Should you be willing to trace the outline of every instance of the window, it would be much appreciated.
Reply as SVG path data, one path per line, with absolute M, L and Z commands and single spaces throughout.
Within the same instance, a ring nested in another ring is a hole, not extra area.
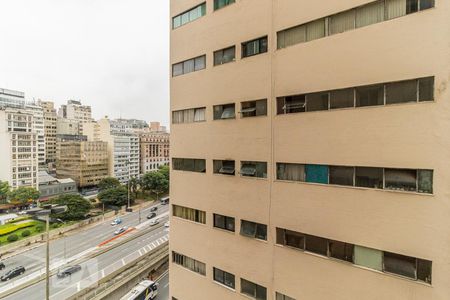
M 279 180 L 300 181 L 305 181 L 305 165 L 300 164 L 282 163 L 277 163 L 277 179 Z
M 353 186 L 354 184 L 353 180 L 354 178 L 354 169 L 353 167 L 331 166 L 329 168 L 329 172 L 330 176 L 329 178 L 330 184 L 342 185 Z
M 328 240 L 324 238 L 310 235 L 306 235 L 305 248 L 305 250 L 314 253 L 322 255 L 327 256 L 328 252 Z
M 329 244 L 330 257 L 341 260 L 349 262 L 353 262 L 353 259 L 354 245 L 343 242 L 331 240 L 330 239 Z
M 260 38 L 246 42 L 242 43 L 242 56 L 243 58 L 255 55 L 264 53 L 268 51 L 268 45 L 267 36 Z
M 235 276 L 232 274 L 219 269 L 214 267 L 213 270 L 213 275 L 214 281 L 218 282 L 224 285 L 233 289 L 235 289 Z
M 418 95 L 417 90 L 417 80 L 409 80 L 405 81 L 390 83 L 386 84 L 386 104 L 404 103 L 409 102 L 417 102 Z
M 421 193 L 433 193 L 433 188 L 432 190 L 433 182 L 433 171 L 431 170 L 418 170 L 418 192 Z
M 355 106 L 355 95 L 353 87 L 348 89 L 344 89 L 332 91 L 330 93 L 330 109 L 346 108 Z
M 219 50 L 214 52 L 214 66 L 220 65 L 234 61 L 235 61 L 235 46 L 233 46 L 231 47 Z
M 206 222 L 206 212 L 204 211 L 199 210 L 185 207 L 176 205 L 173 205 L 173 216 L 181 218 L 195 222 L 205 224 Z
M 217 174 L 228 175 L 235 175 L 235 161 L 229 160 L 214 160 L 213 163 L 213 173 Z
M 187 11 L 172 18 L 172 28 L 174 29 L 193 21 L 205 15 L 206 13 L 206 3 L 203 3 Z
M 280 49 L 293 45 L 310 41 L 330 35 L 336 34 L 377 23 L 416 12 L 434 7 L 436 1 L 432 0 L 378 0 L 362 6 L 351 9 L 329 16 L 320 18 L 310 22 L 285 29 L 277 32 L 277 48 Z
M 236 2 L 234 1 L 236 0 L 214 0 L 214 10 L 216 10 L 229 5 Z
M 192 271 L 200 274 L 204 276 L 206 275 L 206 267 L 205 263 L 196 260 L 187 256 L 178 253 L 174 251 L 172 251 L 172 259 L 173 263 L 177 264 L 186 268 Z
M 257 223 L 249 221 L 243 220 L 241 220 L 241 224 L 240 233 L 241 235 L 258 239 L 263 240 L 267 240 L 267 225 Z
M 328 184 L 328 166 L 322 165 L 311 165 L 307 164 L 305 167 L 306 175 L 306 182 Z
M 306 97 L 306 111 L 313 111 L 328 110 L 329 106 L 329 93 L 315 93 L 311 94 L 307 94 Z
M 267 115 L 267 99 L 263 99 L 261 100 L 251 101 L 241 102 L 241 118 L 258 116 L 263 116 Z
M 425 101 L 432 101 L 434 98 L 434 77 L 426 77 L 428 78 L 424 78 L 418 79 L 419 83 L 419 100 L 420 102 Z
M 234 119 L 235 117 L 235 105 L 233 102 L 232 104 L 216 105 L 213 107 L 214 115 L 214 120 L 227 119 Z
M 384 21 L 384 0 L 380 0 L 357 8 L 356 11 L 356 26 L 357 28 L 366 26 Z
M 288 114 L 292 113 L 305 112 L 306 110 L 306 104 L 305 95 L 294 95 L 296 96 L 292 96 L 282 97 L 277 99 L 277 114 Z
M 206 110 L 205 106 L 200 108 L 195 108 L 182 110 L 174 111 L 172 113 L 172 123 L 175 124 L 186 123 L 201 122 L 206 120 Z
M 329 34 L 331 35 L 344 32 L 355 28 L 355 10 L 349 10 L 329 17 Z
M 203 55 L 198 57 L 194 58 L 178 63 L 172 65 L 172 77 L 173 77 L 205 69 L 206 65 L 206 55 Z
M 379 84 L 380 85 L 365 86 L 356 88 L 356 107 L 373 106 L 379 105 L 383 105 L 384 103 L 384 86 Z
M 245 161 L 241 161 L 241 168 L 240 172 L 241 176 L 267 178 L 267 163 L 265 162 Z
M 214 227 L 224 229 L 233 232 L 235 232 L 235 219 L 232 217 L 230 217 L 218 214 L 213 214 L 214 222 Z
M 359 187 L 365 187 L 378 189 L 382 189 L 383 187 L 383 169 L 381 168 L 365 167 L 356 167 L 355 170 L 355 185 Z
M 405 169 L 385 169 L 385 188 L 395 190 L 412 191 L 416 191 L 417 189 L 416 181 L 417 177 L 417 170 Z
M 424 260 L 408 256 L 393 253 L 384 251 L 384 255 L 383 266 L 385 272 L 391 273 L 428 283 L 431 283 L 431 261 Z
M 241 278 L 241 293 L 258 300 L 266 300 L 267 298 L 267 293 L 266 288 L 255 283 L 249 281 L 243 278 Z
M 363 266 L 372 269 L 380 271 L 382 271 L 382 251 L 374 249 L 356 245 L 354 247 L 354 263 L 357 265 Z
M 172 160 L 173 166 L 173 170 L 187 171 L 205 173 L 206 171 L 206 161 L 203 159 L 198 159 L 178 158 L 173 158 Z
M 278 292 L 276 292 L 276 300 L 295 300 L 295 298 L 290 297 Z
M 305 249 L 305 236 L 304 234 L 289 230 L 280 228 L 276 228 L 276 234 L 277 244 L 278 244 L 295 248 L 303 250 Z

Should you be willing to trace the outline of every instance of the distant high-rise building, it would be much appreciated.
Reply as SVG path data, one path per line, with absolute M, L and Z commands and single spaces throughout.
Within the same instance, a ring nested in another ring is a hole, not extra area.
M 163 165 L 169 165 L 169 154 L 170 142 L 169 144 L 170 136 L 168 132 L 163 131 L 161 127 L 158 122 L 151 122 L 154 126 L 151 125 L 149 129 L 145 131 L 139 132 L 140 152 L 140 173 L 143 174 L 147 172 L 152 171 L 158 170 L 159 167 Z M 156 123 L 159 125 L 156 127 Z
M 221 0 L 189 1 L 171 0 L 171 150 L 170 198 L 171 206 L 170 231 L 170 299 L 194 300 L 229 299 L 286 300 L 349 300 L 443 300 L 450 299 L 450 183 L 450 82 L 450 0 L 346 0 L 324 1 L 285 0 Z
M 122 183 L 127 183 L 130 178 L 139 176 L 139 138 L 137 134 L 129 132 L 124 132 L 119 129 L 115 131 L 111 125 L 112 121 L 106 118 L 104 118 L 96 122 L 86 123 L 84 125 L 84 132 L 90 141 L 102 141 L 107 142 L 108 146 L 109 164 L 109 175 L 118 179 Z
M 39 184 L 37 175 L 39 163 L 38 158 L 38 137 L 35 130 L 33 113 L 20 108 L 8 107 L 0 107 L 0 180 L 7 181 L 13 189 L 20 187 L 33 187 L 37 189 Z
M 33 103 L 26 103 L 24 109 L 30 112 L 33 114 L 33 123 L 34 131 L 37 135 L 37 148 L 38 154 L 39 170 L 43 170 L 47 169 L 46 162 L 46 143 L 45 138 L 44 117 L 44 113 L 42 107 Z
M 57 116 L 53 101 L 43 101 L 39 100 L 38 105 L 42 107 L 43 111 L 44 124 L 45 146 L 45 152 L 46 164 L 54 166 L 55 161 L 56 163 L 56 145 L 57 123 Z
M 91 106 L 86 105 L 82 105 L 81 101 L 73 100 L 68 100 L 66 104 L 61 106 L 58 112 L 58 118 L 69 120 L 72 124 L 76 120 L 79 124 L 79 134 L 83 134 L 83 124 L 88 123 L 93 121 L 92 115 Z
M 79 188 L 83 188 L 90 187 L 98 184 L 103 179 L 108 177 L 108 150 L 106 142 L 98 141 L 88 141 L 86 136 L 74 135 L 57 135 L 56 168 L 56 174 L 58 178 L 70 178 L 74 180 Z
M 143 120 L 131 119 L 113 119 L 115 120 L 110 120 L 111 131 L 116 132 L 128 133 L 132 133 L 141 130 L 143 130 L 149 127 L 147 123 Z

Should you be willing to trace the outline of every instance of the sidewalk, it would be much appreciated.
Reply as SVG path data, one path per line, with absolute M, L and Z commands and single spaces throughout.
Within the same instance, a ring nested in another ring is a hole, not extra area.
M 123 209 L 118 212 L 117 216 L 114 212 L 105 213 L 104 221 L 102 215 L 97 216 L 87 220 L 83 220 L 71 226 L 74 228 L 64 228 L 65 227 L 50 230 L 50 240 L 56 240 L 63 237 L 71 236 L 90 229 L 96 226 L 114 219 L 118 216 L 129 214 Z M 0 259 L 6 259 L 31 250 L 35 248 L 39 247 L 45 243 L 45 231 L 41 234 L 30 237 L 28 241 L 24 240 L 18 241 L 11 244 L 0 247 Z M 136 212 L 139 208 L 144 209 L 155 204 L 156 201 L 146 201 L 144 203 L 132 206 L 133 212 Z M 67 229 L 67 231 L 63 230 Z

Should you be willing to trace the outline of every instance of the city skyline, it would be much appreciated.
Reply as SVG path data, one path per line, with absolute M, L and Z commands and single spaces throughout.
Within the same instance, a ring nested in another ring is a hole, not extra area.
M 53 101 L 57 108 L 71 99 L 78 100 L 92 107 L 94 120 L 107 116 L 111 118 L 131 118 L 149 120 L 160 120 L 162 124 L 169 124 L 168 71 L 168 35 L 169 27 L 164 18 L 156 18 L 162 14 L 168 14 L 168 3 L 150 4 L 142 0 L 135 0 L 125 3 L 118 1 L 68 1 L 63 3 L 46 0 L 37 3 L 22 0 L 3 2 L 0 6 L 3 11 L 11 11 L 0 20 L 0 32 L 9 45 L 0 51 L 0 61 L 3 71 L 0 75 L 0 88 L 23 91 L 28 101 L 37 100 Z M 152 36 L 161 43 L 155 48 L 150 40 L 143 36 Z

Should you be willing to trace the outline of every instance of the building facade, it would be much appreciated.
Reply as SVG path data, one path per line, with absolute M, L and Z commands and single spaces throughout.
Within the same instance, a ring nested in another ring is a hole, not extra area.
M 450 229 L 449 170 L 446 163 L 450 155 L 450 91 L 448 87 L 450 52 L 450 2 L 443 0 L 357 0 L 323 1 L 275 0 L 181 1 L 171 0 L 171 174 L 170 299 L 186 300 L 217 299 L 337 299 L 341 300 L 426 299 L 444 300 L 449 298 L 450 259 L 448 255 Z
M 22 109 L 9 107 L 0 109 L 0 180 L 8 182 L 12 189 L 20 187 L 33 187 L 37 189 L 39 184 L 37 175 L 38 169 L 38 159 L 37 136 L 34 125 L 34 116 L 31 112 L 27 112 Z
M 58 179 L 70 178 L 74 180 L 79 188 L 85 188 L 91 187 L 98 184 L 103 179 L 108 177 L 109 156 L 108 155 L 108 146 L 106 142 L 98 141 L 88 141 L 86 136 L 60 135 L 57 136 L 56 167 L 56 174 Z
M 39 171 L 38 174 L 39 179 L 39 183 L 40 201 L 45 201 L 51 198 L 66 194 L 77 194 L 77 186 L 75 181 L 70 178 L 58 179 L 50 175 L 49 175 L 47 171 Z
M 83 105 L 80 101 L 74 100 L 68 100 L 66 104 L 61 106 L 58 112 L 58 117 L 64 119 L 69 120 L 68 122 L 73 124 L 78 121 L 79 134 L 83 134 L 83 124 L 86 123 L 93 122 L 91 106 Z M 63 134 L 68 134 L 66 133 L 60 133 Z
M 56 145 L 57 123 L 57 115 L 55 107 L 53 102 L 49 101 L 43 101 L 39 100 L 38 104 L 43 110 L 44 125 L 45 147 L 45 162 L 47 166 L 52 165 L 56 162 Z
M 95 122 L 87 123 L 84 124 L 84 132 L 90 141 L 103 141 L 107 143 L 109 159 L 109 176 L 117 178 L 122 184 L 127 183 L 130 177 L 139 177 L 139 167 L 140 163 L 139 154 L 139 138 L 137 134 L 131 132 L 115 131 L 111 125 L 113 122 L 106 117 Z
M 140 173 L 144 174 L 148 172 L 158 170 L 159 167 L 165 165 L 169 165 L 170 160 L 169 157 L 169 146 L 170 148 L 169 139 L 169 133 L 161 131 L 148 131 L 139 133 L 140 151 Z
M 46 147 L 45 138 L 44 117 L 44 113 L 42 107 L 33 103 L 27 103 L 24 107 L 25 110 L 31 112 L 33 115 L 33 130 L 37 135 L 37 147 L 38 157 L 39 169 L 42 170 L 46 169 Z

